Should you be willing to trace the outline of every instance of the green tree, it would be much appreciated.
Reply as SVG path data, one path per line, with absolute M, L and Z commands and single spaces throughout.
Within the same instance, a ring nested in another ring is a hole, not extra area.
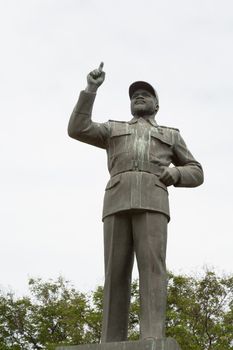
M 97 287 L 95 291 L 88 294 L 78 292 L 71 284 L 60 277 L 56 280 L 44 281 L 40 279 L 29 279 L 29 296 L 18 298 L 12 293 L 0 293 L 0 350 L 32 350 L 43 349 L 52 350 L 57 345 L 65 345 L 91 343 L 99 343 L 101 330 L 101 319 L 103 303 L 103 287 Z M 233 276 L 219 276 L 213 271 L 206 271 L 202 277 L 168 274 L 167 334 L 177 340 L 183 350 L 229 350 L 233 348 Z M 132 286 L 131 306 L 129 318 L 129 339 L 136 340 L 139 336 L 139 298 L 138 281 L 133 281 Z
M 182 348 L 190 350 L 229 350 L 233 348 L 233 276 L 217 276 L 215 272 L 207 270 L 204 276 L 197 278 L 179 275 L 169 274 L 168 293 L 167 320 L 167 335 L 175 338 Z
M 82 293 L 77 292 L 69 283 L 62 278 L 59 277 L 57 281 L 44 282 L 40 279 L 29 279 L 30 297 L 24 298 L 17 298 L 11 293 L 1 297 L 0 304 L 0 321 L 0 349 L 24 350 L 35 349 L 53 349 L 55 344 L 70 344 L 74 343 L 81 344 L 85 342 L 85 319 L 88 307 L 87 297 Z

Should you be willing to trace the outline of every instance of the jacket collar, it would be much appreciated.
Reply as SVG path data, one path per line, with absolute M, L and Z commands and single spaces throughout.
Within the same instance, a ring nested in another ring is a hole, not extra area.
M 151 117 L 147 119 L 144 119 L 151 124 L 153 126 L 158 127 L 158 125 L 154 118 L 155 117 Z M 138 122 L 139 118 L 133 117 L 129 122 L 129 124 L 133 124 Z

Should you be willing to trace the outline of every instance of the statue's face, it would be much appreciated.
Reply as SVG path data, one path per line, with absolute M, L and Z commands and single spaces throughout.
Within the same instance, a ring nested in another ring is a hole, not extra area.
M 135 91 L 131 98 L 131 109 L 132 115 L 137 116 L 142 116 L 155 114 L 157 110 L 157 100 L 153 94 L 152 95 L 149 91 L 142 89 L 140 89 Z

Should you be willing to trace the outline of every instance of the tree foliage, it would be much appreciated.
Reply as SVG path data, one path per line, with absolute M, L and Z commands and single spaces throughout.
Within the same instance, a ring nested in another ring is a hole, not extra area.
M 18 298 L 11 292 L 5 294 L 0 292 L 0 350 L 19 350 L 42 349 L 53 350 L 56 345 L 64 345 L 94 343 L 99 343 L 101 328 L 102 302 L 103 288 L 99 286 L 96 290 L 88 294 L 80 293 L 68 281 L 60 277 L 56 280 L 44 281 L 40 279 L 29 279 L 29 296 Z M 233 276 L 219 276 L 213 271 L 206 271 L 202 277 L 168 274 L 168 292 L 167 315 L 167 335 L 175 338 L 184 350 L 228 350 L 233 349 Z M 138 281 L 133 281 L 132 286 L 131 306 L 129 318 L 129 339 L 136 340 L 139 336 L 139 298 Z
M 168 301 L 167 314 L 167 336 L 174 336 L 182 348 L 192 350 L 226 350 L 233 349 L 233 277 L 219 277 L 212 271 L 206 271 L 202 278 L 198 278 L 183 276 L 176 276 L 172 274 L 169 275 Z

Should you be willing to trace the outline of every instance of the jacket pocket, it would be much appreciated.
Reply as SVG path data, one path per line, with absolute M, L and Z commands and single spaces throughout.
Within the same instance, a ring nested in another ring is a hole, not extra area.
M 110 138 L 122 136 L 129 135 L 131 134 L 131 131 L 128 131 L 124 129 L 113 129 L 111 132 Z
M 119 182 L 120 184 L 120 180 L 121 176 L 119 175 L 117 176 L 115 176 L 109 180 L 105 189 L 105 190 L 109 190 L 116 186 Z
M 161 188 L 167 192 L 169 192 L 167 190 L 167 186 L 163 183 L 157 178 L 155 180 L 155 184 L 156 186 Z
M 152 129 L 151 134 L 152 142 L 153 140 L 156 141 L 158 140 L 164 144 L 169 145 L 167 146 L 172 146 L 172 144 L 171 140 L 170 140 L 162 134 L 160 134 L 160 133 L 153 130 Z
M 127 129 L 113 129 L 111 132 L 109 143 L 109 150 L 108 148 L 109 156 L 111 157 L 122 153 L 129 152 L 130 147 L 131 143 L 131 136 L 132 138 L 131 132 L 126 130 Z

